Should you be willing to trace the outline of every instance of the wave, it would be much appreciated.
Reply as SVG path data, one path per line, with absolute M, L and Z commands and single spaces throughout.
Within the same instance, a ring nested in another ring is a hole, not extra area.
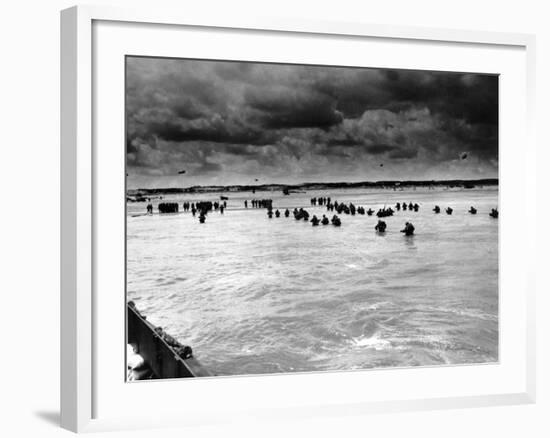
M 455 308 L 451 307 L 439 306 L 417 306 L 404 310 L 404 312 L 415 313 L 413 312 L 432 313 L 436 313 L 451 314 L 465 317 L 474 319 L 478 319 L 488 321 L 498 321 L 498 314 L 493 314 L 474 309 L 464 308 Z
M 368 337 L 364 336 L 357 337 L 351 339 L 352 344 L 356 347 L 367 348 L 378 350 L 382 350 L 387 349 L 393 347 L 390 341 L 381 338 L 379 333 L 377 333 L 372 336 Z

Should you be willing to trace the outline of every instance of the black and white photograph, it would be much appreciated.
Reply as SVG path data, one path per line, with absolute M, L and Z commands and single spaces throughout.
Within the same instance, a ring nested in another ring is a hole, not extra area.
M 254 62 L 127 56 L 125 61 L 126 173 L 126 381 L 155 379 L 359 370 L 499 363 L 499 75 L 477 73 L 390 69 L 373 67 L 282 64 Z

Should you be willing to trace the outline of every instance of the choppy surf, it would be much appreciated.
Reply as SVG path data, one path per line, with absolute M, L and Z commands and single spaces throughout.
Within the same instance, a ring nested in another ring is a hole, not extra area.
M 228 375 L 494 362 L 498 360 L 498 222 L 481 213 L 497 206 L 498 193 L 495 188 L 473 190 L 435 191 L 340 190 L 311 192 L 286 196 L 279 193 L 263 193 L 279 208 L 305 207 L 319 217 L 326 211 L 322 206 L 310 207 L 310 196 L 326 196 L 375 209 L 405 201 L 419 203 L 419 212 L 401 212 L 385 219 L 388 227 L 385 236 L 375 234 L 376 216 L 342 216 L 342 227 L 312 227 L 308 222 L 298 223 L 291 218 L 267 219 L 265 209 L 243 209 L 244 200 L 253 197 L 250 193 L 229 193 L 228 206 L 223 215 L 212 213 L 202 225 L 190 214 L 142 216 L 144 204 L 128 204 L 127 220 L 127 294 L 155 325 L 159 325 L 183 343 L 192 345 L 196 357 L 212 374 Z M 172 202 L 219 200 L 220 193 L 166 196 Z M 414 222 L 415 236 L 407 239 L 398 231 L 407 220 Z M 453 215 L 433 215 L 433 205 L 453 207 Z M 472 204 L 480 213 L 472 216 L 467 211 Z

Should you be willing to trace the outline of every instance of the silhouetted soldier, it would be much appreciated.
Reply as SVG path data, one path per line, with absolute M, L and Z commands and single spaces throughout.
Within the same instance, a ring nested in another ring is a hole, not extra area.
M 401 232 L 405 234 L 406 236 L 410 236 L 414 234 L 414 231 L 415 229 L 411 222 L 406 222 L 404 229 L 399 232 Z
M 387 225 L 385 222 L 386 221 L 378 220 L 378 222 L 375 227 L 375 230 L 380 233 L 384 233 L 386 229 Z

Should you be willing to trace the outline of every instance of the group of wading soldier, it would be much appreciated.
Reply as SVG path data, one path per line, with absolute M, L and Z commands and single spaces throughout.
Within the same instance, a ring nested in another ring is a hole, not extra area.
M 375 212 L 370 208 L 367 210 L 360 206 L 356 206 L 350 202 L 349 204 L 339 203 L 337 201 L 331 202 L 331 197 L 318 197 L 310 200 L 312 206 L 319 206 L 326 205 L 327 211 L 331 211 L 336 210 L 339 214 L 343 213 L 353 215 L 357 214 L 370 216 Z M 224 200 L 223 202 L 210 202 L 212 201 L 190 203 L 185 201 L 182 205 L 183 209 L 186 213 L 189 209 L 194 217 L 199 212 L 199 223 L 205 223 L 208 212 L 215 210 L 223 215 L 228 203 Z M 302 220 L 311 222 L 312 226 L 325 225 L 331 224 L 337 227 L 341 226 L 341 220 L 336 214 L 330 219 L 323 214 L 321 219 L 315 215 L 309 220 L 310 213 L 302 208 L 294 208 L 293 215 L 296 220 Z M 395 210 L 390 207 L 385 207 L 381 208 L 375 213 L 378 218 L 393 216 L 395 211 L 406 210 L 417 212 L 419 211 L 419 204 L 410 202 L 408 203 L 395 203 Z M 267 215 L 270 219 L 274 216 L 278 219 L 281 215 L 281 211 L 277 209 L 273 212 L 272 199 L 252 199 L 250 205 L 254 208 L 265 208 L 268 210 Z M 412 223 L 406 221 L 404 229 L 399 230 L 407 236 L 413 236 L 415 228 Z M 385 221 L 379 219 L 374 228 L 378 233 L 382 234 L 386 232 L 387 225 Z M 488 216 L 494 218 L 498 218 L 498 209 L 492 209 Z M 153 214 L 153 205 L 148 203 L 147 208 L 147 214 Z M 473 215 L 477 214 L 477 209 L 471 206 L 468 212 Z M 441 208 L 437 205 L 433 208 L 433 212 L 437 214 L 441 212 Z M 453 211 L 452 207 L 448 207 L 444 210 L 448 215 L 452 215 Z M 286 218 L 290 217 L 290 212 L 288 208 L 283 213 Z M 244 204 L 245 208 L 249 207 L 249 201 L 245 199 Z M 162 211 L 159 207 L 159 212 L 172 212 L 172 210 Z M 179 211 L 176 208 L 174 212 Z

